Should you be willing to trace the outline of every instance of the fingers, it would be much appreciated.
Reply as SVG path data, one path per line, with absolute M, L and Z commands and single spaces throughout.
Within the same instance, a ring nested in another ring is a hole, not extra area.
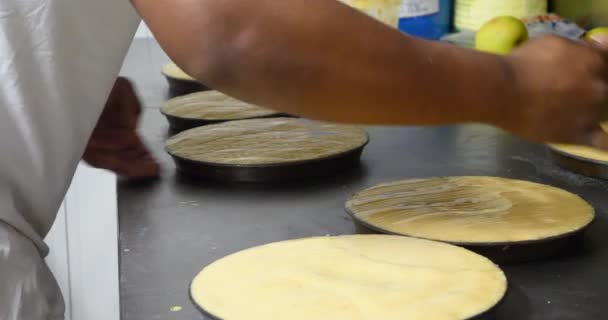
M 605 107 L 605 108 L 600 111 L 600 122 L 605 123 L 603 122 L 608 122 L 608 106 Z
M 605 66 L 608 67 L 608 37 L 608 33 L 604 33 L 600 34 L 595 34 L 589 35 L 586 39 L 588 43 L 589 43 L 600 52 L 606 62 Z M 606 99 L 604 108 L 600 112 L 600 120 L 604 122 L 604 121 L 608 121 L 608 101 Z M 608 80 L 608 68 L 603 71 L 604 79 Z M 604 136 L 599 132 L 595 132 L 594 134 L 601 137 Z M 601 140 L 603 138 L 596 138 Z
M 595 148 L 604 150 L 608 150 L 608 133 L 601 128 L 598 124 L 597 128 L 592 131 L 589 136 L 589 145 Z
M 590 43 L 599 48 L 604 50 L 608 49 L 608 34 L 594 34 L 596 35 L 591 35 L 586 38 Z
M 599 34 L 595 35 L 592 35 L 587 38 L 586 39 L 588 43 L 589 43 L 600 52 L 606 61 L 608 61 L 608 34 Z

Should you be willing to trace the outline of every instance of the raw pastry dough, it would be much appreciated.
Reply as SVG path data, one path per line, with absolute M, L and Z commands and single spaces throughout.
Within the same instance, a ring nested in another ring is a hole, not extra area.
M 378 235 L 347 236 L 311 238 L 274 243 L 242 251 L 219 260 L 206 267 L 192 282 L 191 295 L 194 302 L 205 311 L 215 317 L 227 320 L 257 320 L 278 319 L 301 320 L 321 319 L 342 320 L 449 320 L 468 319 L 492 309 L 504 296 L 507 286 L 506 278 L 502 271 L 486 258 L 461 248 L 442 243 L 398 236 Z
M 196 81 L 197 83 L 197 80 L 192 77 L 179 68 L 176 64 L 171 62 L 163 67 L 162 69 L 162 73 L 166 76 L 172 78 L 180 80 L 191 81 Z
M 591 160 L 602 161 L 608 162 L 608 152 L 590 147 L 577 145 L 554 144 L 550 146 L 559 151 Z M 608 132 L 608 122 L 601 125 L 604 131 Z
M 362 147 L 368 142 L 368 136 L 364 130 L 354 126 L 340 125 L 293 118 L 270 118 L 233 121 L 201 127 L 185 131 L 169 139 L 167 143 L 167 149 L 169 153 L 180 158 L 207 163 L 234 165 L 274 165 L 322 159 L 340 155 Z
M 253 118 L 266 117 L 278 114 L 278 112 L 247 103 L 236 99 L 217 91 L 204 91 L 183 96 L 171 99 L 160 109 L 165 115 L 189 119 L 217 121 L 226 120 L 235 120 Z
M 553 148 L 559 151 L 572 155 L 578 156 L 589 160 L 602 161 L 608 162 L 608 152 L 598 149 L 590 147 L 585 146 L 573 145 L 552 145 Z
M 594 210 L 590 205 L 578 196 L 563 190 L 549 186 L 523 181 L 494 177 L 451 177 L 408 180 L 383 184 L 358 193 L 346 204 L 347 209 L 356 219 L 376 228 L 397 234 L 461 244 L 499 244 L 543 240 L 575 232 L 588 226 L 594 218 Z

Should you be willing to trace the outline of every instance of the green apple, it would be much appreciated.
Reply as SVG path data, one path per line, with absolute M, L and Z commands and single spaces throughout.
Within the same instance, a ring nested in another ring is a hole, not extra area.
M 476 49 L 486 52 L 503 55 L 506 55 L 510 53 L 517 47 L 527 41 L 529 37 L 527 27 L 520 19 L 510 16 L 499 16 L 489 21 L 482 26 L 476 35 L 475 44 Z
M 585 36 L 585 40 L 589 41 L 593 41 L 594 39 L 594 37 L 599 36 L 608 37 L 608 27 L 597 27 L 599 28 L 595 28 L 587 32 Z

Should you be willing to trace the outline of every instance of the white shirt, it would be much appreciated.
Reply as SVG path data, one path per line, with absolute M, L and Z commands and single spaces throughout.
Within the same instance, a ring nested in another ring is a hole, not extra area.
M 42 240 L 51 227 L 79 160 L 114 83 L 139 21 L 138 17 L 128 0 L 0 0 L 0 219 L 16 228 L 35 242 L 42 254 L 46 254 L 47 249 Z

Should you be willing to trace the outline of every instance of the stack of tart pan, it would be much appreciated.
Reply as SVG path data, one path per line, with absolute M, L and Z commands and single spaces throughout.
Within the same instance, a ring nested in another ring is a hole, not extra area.
M 168 119 L 171 131 L 180 133 L 168 139 L 166 146 L 167 151 L 173 158 L 179 171 L 186 175 L 198 178 L 219 180 L 226 182 L 260 182 L 283 181 L 332 175 L 356 166 L 359 162 L 363 149 L 369 141 L 367 133 L 358 127 L 325 123 L 293 118 L 288 115 L 269 109 L 241 101 L 217 91 L 212 90 L 188 94 L 170 99 L 161 109 L 161 113 Z M 164 73 L 172 69 L 166 67 Z

